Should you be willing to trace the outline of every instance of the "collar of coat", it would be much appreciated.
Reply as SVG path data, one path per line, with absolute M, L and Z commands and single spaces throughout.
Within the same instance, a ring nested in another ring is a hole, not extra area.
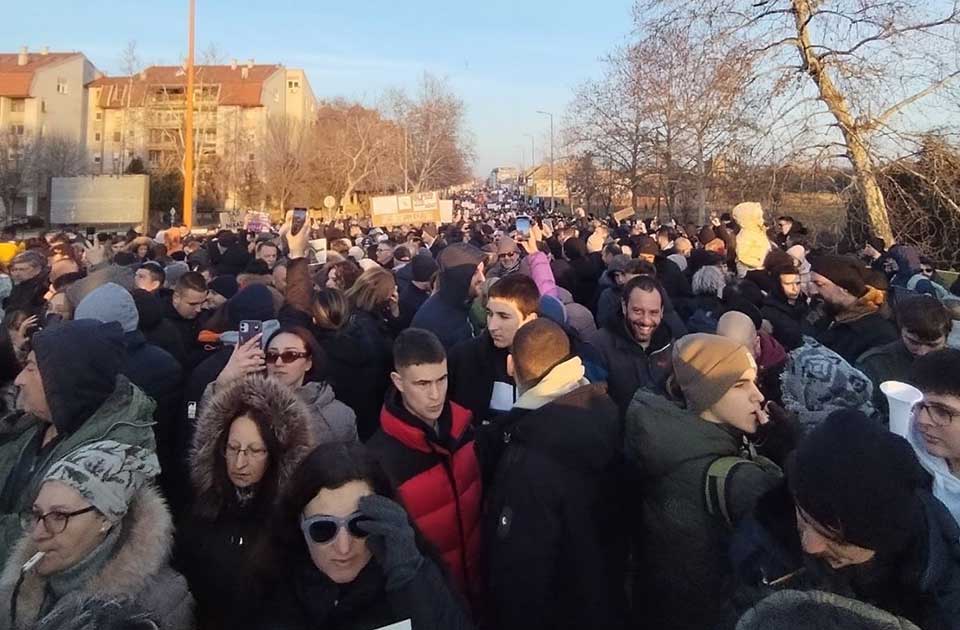
M 447 402 L 438 422 L 439 438 L 442 443 L 438 443 L 433 439 L 435 435 L 422 420 L 415 417 L 403 406 L 401 394 L 392 388 L 381 411 L 380 420 L 382 431 L 397 440 L 410 449 L 428 453 L 439 451 L 455 452 L 464 440 L 472 439 L 472 433 L 467 432 L 471 425 L 471 412 L 452 401 Z M 449 422 L 449 429 L 444 425 Z
M 80 590 L 71 592 L 66 598 L 95 596 L 102 599 L 138 596 L 150 578 L 162 570 L 168 563 L 173 540 L 173 522 L 164 500 L 154 488 L 146 485 L 133 500 L 129 511 L 123 520 L 120 539 L 114 552 L 98 574 L 91 576 Z M 31 628 L 36 621 L 44 599 L 46 579 L 31 571 L 24 580 L 17 598 L 17 628 Z M 16 545 L 0 579 L 0 598 L 7 607 L 22 566 L 36 551 L 36 545 L 27 533 Z M 9 621 L 8 607 L 0 618 Z
M 585 369 L 580 358 L 576 356 L 557 365 L 552 369 L 532 387 L 525 390 L 514 404 L 515 407 L 528 410 L 535 410 L 576 389 L 589 383 L 585 377 Z

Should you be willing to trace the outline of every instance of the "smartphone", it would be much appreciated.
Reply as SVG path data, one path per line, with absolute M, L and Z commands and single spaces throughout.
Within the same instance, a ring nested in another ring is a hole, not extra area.
M 291 231 L 292 235 L 297 235 L 304 226 L 306 222 L 307 214 L 307 208 L 294 208 L 293 213 L 292 224 Z
M 531 228 L 531 220 L 529 216 L 518 216 L 516 220 L 516 227 L 519 234 L 524 238 L 529 237 Z
M 550 218 L 545 218 L 542 220 L 542 224 L 552 231 L 553 229 L 553 220 Z
M 262 332 L 262 321 L 258 320 L 242 320 L 239 325 L 239 345 L 243 345 Z

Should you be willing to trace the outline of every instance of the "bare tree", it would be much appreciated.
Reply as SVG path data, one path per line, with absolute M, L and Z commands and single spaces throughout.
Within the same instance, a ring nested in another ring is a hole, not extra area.
M 282 212 L 295 196 L 304 194 L 311 171 L 311 158 L 315 153 L 312 148 L 313 136 L 307 124 L 284 114 L 267 118 L 266 130 L 259 153 L 266 195 Z
M 957 54 L 956 37 L 960 16 L 957 0 L 894 0 L 882 2 L 863 0 L 704 0 L 694 3 L 683 0 L 638 0 L 635 8 L 638 27 L 645 32 L 654 32 L 679 25 L 709 40 L 731 38 L 752 53 L 754 71 L 743 79 L 763 81 L 767 86 L 769 98 L 801 103 L 814 99 L 823 109 L 803 112 L 814 117 L 825 112 L 829 116 L 816 118 L 821 139 L 814 148 L 825 159 L 843 158 L 849 162 L 870 230 L 890 241 L 894 235 L 878 179 L 879 160 L 896 149 L 896 134 L 910 128 L 908 113 L 955 84 L 960 72 L 960 58 Z M 797 127 L 810 125 L 810 118 L 800 119 L 798 110 L 788 120 Z

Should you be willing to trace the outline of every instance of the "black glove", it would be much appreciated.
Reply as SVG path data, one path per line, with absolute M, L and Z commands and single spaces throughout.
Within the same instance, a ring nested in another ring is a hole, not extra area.
M 802 427 L 797 415 L 788 411 L 775 402 L 770 402 L 767 406 L 769 421 L 759 427 L 754 437 L 755 443 L 762 454 L 770 459 L 782 468 L 788 455 L 797 445 L 803 434 Z
M 361 498 L 359 502 L 359 511 L 370 520 L 359 521 L 358 526 L 369 534 L 367 545 L 382 567 L 386 576 L 386 587 L 388 591 L 396 591 L 413 579 L 425 560 L 416 544 L 416 535 L 405 509 L 397 503 L 386 497 L 378 495 L 369 495 Z

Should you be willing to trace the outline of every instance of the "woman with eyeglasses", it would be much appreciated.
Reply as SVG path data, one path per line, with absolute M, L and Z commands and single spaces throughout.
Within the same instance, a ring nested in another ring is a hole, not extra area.
M 190 462 L 194 498 L 190 516 L 179 530 L 175 563 L 187 578 L 196 599 L 200 624 L 204 628 L 225 628 L 244 627 L 258 599 L 253 580 L 255 551 L 279 502 L 279 498 L 300 461 L 313 445 L 310 411 L 293 390 L 275 379 L 259 375 L 251 375 L 219 388 L 211 399 L 202 404 L 193 439 Z
M 154 451 L 106 439 L 83 445 L 50 467 L 31 506 L 18 516 L 23 536 L 14 548 L 0 578 L 0 628 L 17 630 L 47 627 L 89 599 L 128 601 L 166 630 L 187 630 L 193 628 L 193 602 L 185 580 L 169 566 L 174 526 L 167 504 L 151 482 L 161 470 Z
M 333 387 L 325 379 L 327 358 L 311 333 L 304 328 L 293 326 L 282 326 L 267 342 L 265 357 L 267 374 L 293 389 L 312 411 L 311 426 L 316 444 L 332 442 L 357 440 L 356 415 L 352 409 L 336 398 Z
M 291 630 L 371 630 L 409 619 L 417 630 L 454 630 L 471 627 L 463 607 L 451 589 L 437 562 L 427 553 L 405 510 L 394 499 L 394 492 L 383 471 L 363 445 L 355 443 L 321 445 L 306 457 L 296 472 L 285 498 L 281 519 L 276 525 L 270 561 L 274 590 L 265 596 L 260 628 Z

